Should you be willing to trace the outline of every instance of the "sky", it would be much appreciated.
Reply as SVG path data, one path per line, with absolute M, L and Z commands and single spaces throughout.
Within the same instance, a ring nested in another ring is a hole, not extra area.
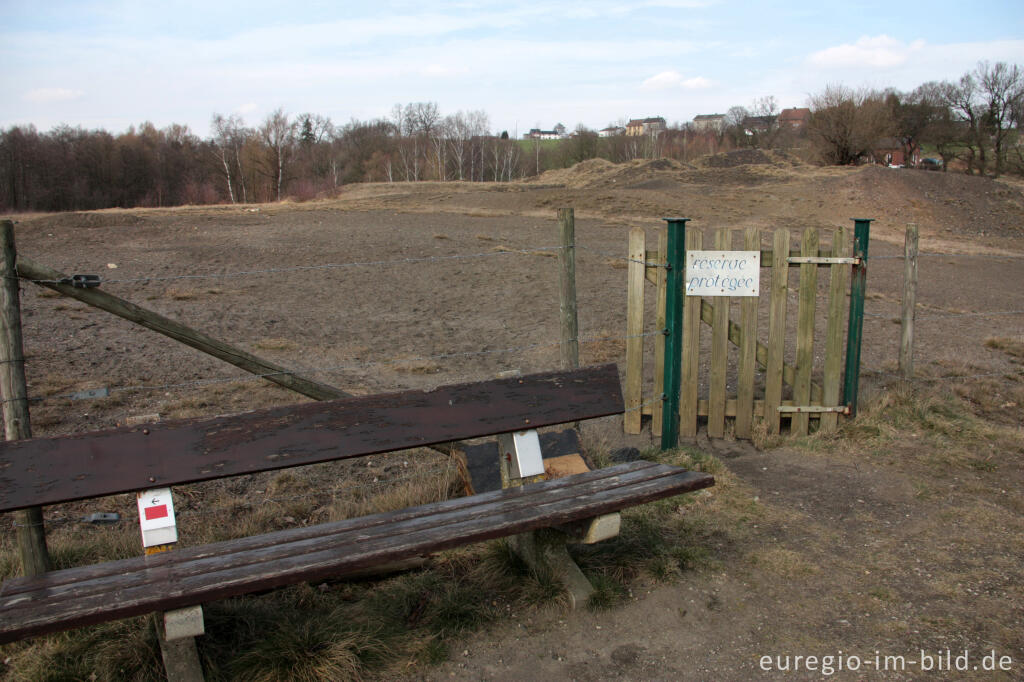
M 483 0 L 340 2 L 227 1 L 0 0 L 0 128 L 31 123 L 43 132 L 61 124 L 118 133 L 148 120 L 160 128 L 177 122 L 206 138 L 212 113 L 237 114 L 253 127 L 278 107 L 291 115 L 309 112 L 330 117 L 337 124 L 388 116 L 396 103 L 435 101 L 443 114 L 475 110 L 487 112 L 492 131 L 520 135 L 532 128 L 582 124 L 594 130 L 633 118 L 661 116 L 673 124 L 773 95 L 782 108 L 807 105 L 808 97 L 830 84 L 908 90 L 930 80 L 955 80 L 984 60 L 1024 64 L 1024 7 L 1019 0 L 756 1 L 720 0 L 548 0 Z

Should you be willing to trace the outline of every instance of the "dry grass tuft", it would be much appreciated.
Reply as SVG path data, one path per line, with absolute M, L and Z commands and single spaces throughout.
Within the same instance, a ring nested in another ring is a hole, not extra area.
M 269 351 L 286 351 L 295 350 L 299 347 L 295 342 L 289 339 L 277 337 L 267 338 L 256 341 L 253 345 L 255 349 Z
M 606 339 L 597 339 L 581 343 L 580 347 L 582 359 L 585 364 L 596 364 L 617 361 L 623 358 L 625 353 L 625 340 L 618 338 L 610 338 Z
M 1024 337 L 998 337 L 992 336 L 985 339 L 985 347 L 1003 351 L 1014 358 L 1020 359 L 1024 359 Z

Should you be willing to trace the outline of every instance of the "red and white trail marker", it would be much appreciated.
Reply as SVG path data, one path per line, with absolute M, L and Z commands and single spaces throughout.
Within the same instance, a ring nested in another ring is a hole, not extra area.
M 177 541 L 176 523 L 172 497 L 170 487 L 141 491 L 137 495 L 140 525 L 144 547 L 173 543 Z

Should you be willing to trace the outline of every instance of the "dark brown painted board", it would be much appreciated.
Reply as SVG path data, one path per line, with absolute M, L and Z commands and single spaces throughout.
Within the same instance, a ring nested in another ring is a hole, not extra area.
M 501 477 L 498 446 L 495 440 L 475 445 L 468 445 L 463 448 L 463 455 L 465 459 L 465 468 L 469 478 L 466 493 L 471 494 L 501 489 Z M 575 429 L 568 429 L 564 431 L 540 433 L 539 438 L 543 460 L 581 452 L 579 438 Z
M 341 577 L 380 563 L 590 517 L 714 485 L 711 475 L 640 461 L 542 483 L 311 528 L 296 529 L 157 555 L 113 562 L 105 567 L 117 566 L 117 573 L 91 566 L 54 572 L 37 578 L 8 581 L 0 592 L 0 643 L 27 637 L 159 610 L 167 610 L 304 581 Z
M 447 386 L 430 391 L 410 391 L 287 406 L 210 419 L 176 421 L 58 437 L 0 443 L 0 511 L 219 478 L 459 440 L 621 413 L 623 406 L 616 365 L 609 365 Z

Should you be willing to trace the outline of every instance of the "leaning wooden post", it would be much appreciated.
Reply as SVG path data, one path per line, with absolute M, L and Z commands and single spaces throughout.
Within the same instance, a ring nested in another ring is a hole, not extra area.
M 316 400 L 331 400 L 352 395 L 334 387 L 317 382 L 292 372 L 284 367 L 264 360 L 242 349 L 199 332 L 169 318 L 108 293 L 98 288 L 77 288 L 61 282 L 69 278 L 66 274 L 22 257 L 17 264 L 17 274 L 23 278 L 82 302 L 133 322 L 233 365 L 273 383 Z
M 916 292 L 918 277 L 918 229 L 916 224 L 910 222 L 906 229 L 904 263 L 904 287 L 902 304 L 901 327 L 901 337 L 899 361 L 899 372 L 905 380 L 913 379 L 913 342 L 914 324 L 916 312 Z
M 578 314 L 577 309 L 574 222 L 574 208 L 560 208 L 557 213 L 559 225 L 561 248 L 559 256 L 560 307 L 561 351 L 561 368 L 566 369 L 577 369 L 579 364 Z
M 850 309 L 848 323 L 846 365 L 845 369 L 843 399 L 844 404 L 849 407 L 851 417 L 856 416 L 859 382 L 859 374 L 863 327 L 863 315 L 865 298 L 869 236 L 871 219 L 853 219 L 855 223 L 854 246 L 853 256 L 860 259 L 858 264 L 853 266 L 851 280 Z
M 31 426 L 28 406 L 21 324 L 19 286 L 16 268 L 16 253 L 13 221 L 0 221 L 0 236 L 3 252 L 0 268 L 0 318 L 2 329 L 0 333 L 0 395 L 6 440 L 17 440 L 31 438 Z M 24 576 L 34 576 L 49 571 L 51 566 L 46 544 L 41 507 L 32 507 L 16 512 L 17 537 Z
M 679 406 L 681 367 L 683 314 L 685 267 L 685 238 L 687 218 L 666 218 L 668 229 L 668 255 L 666 267 L 666 314 L 664 378 L 664 406 L 662 423 L 661 448 L 665 450 L 677 447 L 679 440 Z

